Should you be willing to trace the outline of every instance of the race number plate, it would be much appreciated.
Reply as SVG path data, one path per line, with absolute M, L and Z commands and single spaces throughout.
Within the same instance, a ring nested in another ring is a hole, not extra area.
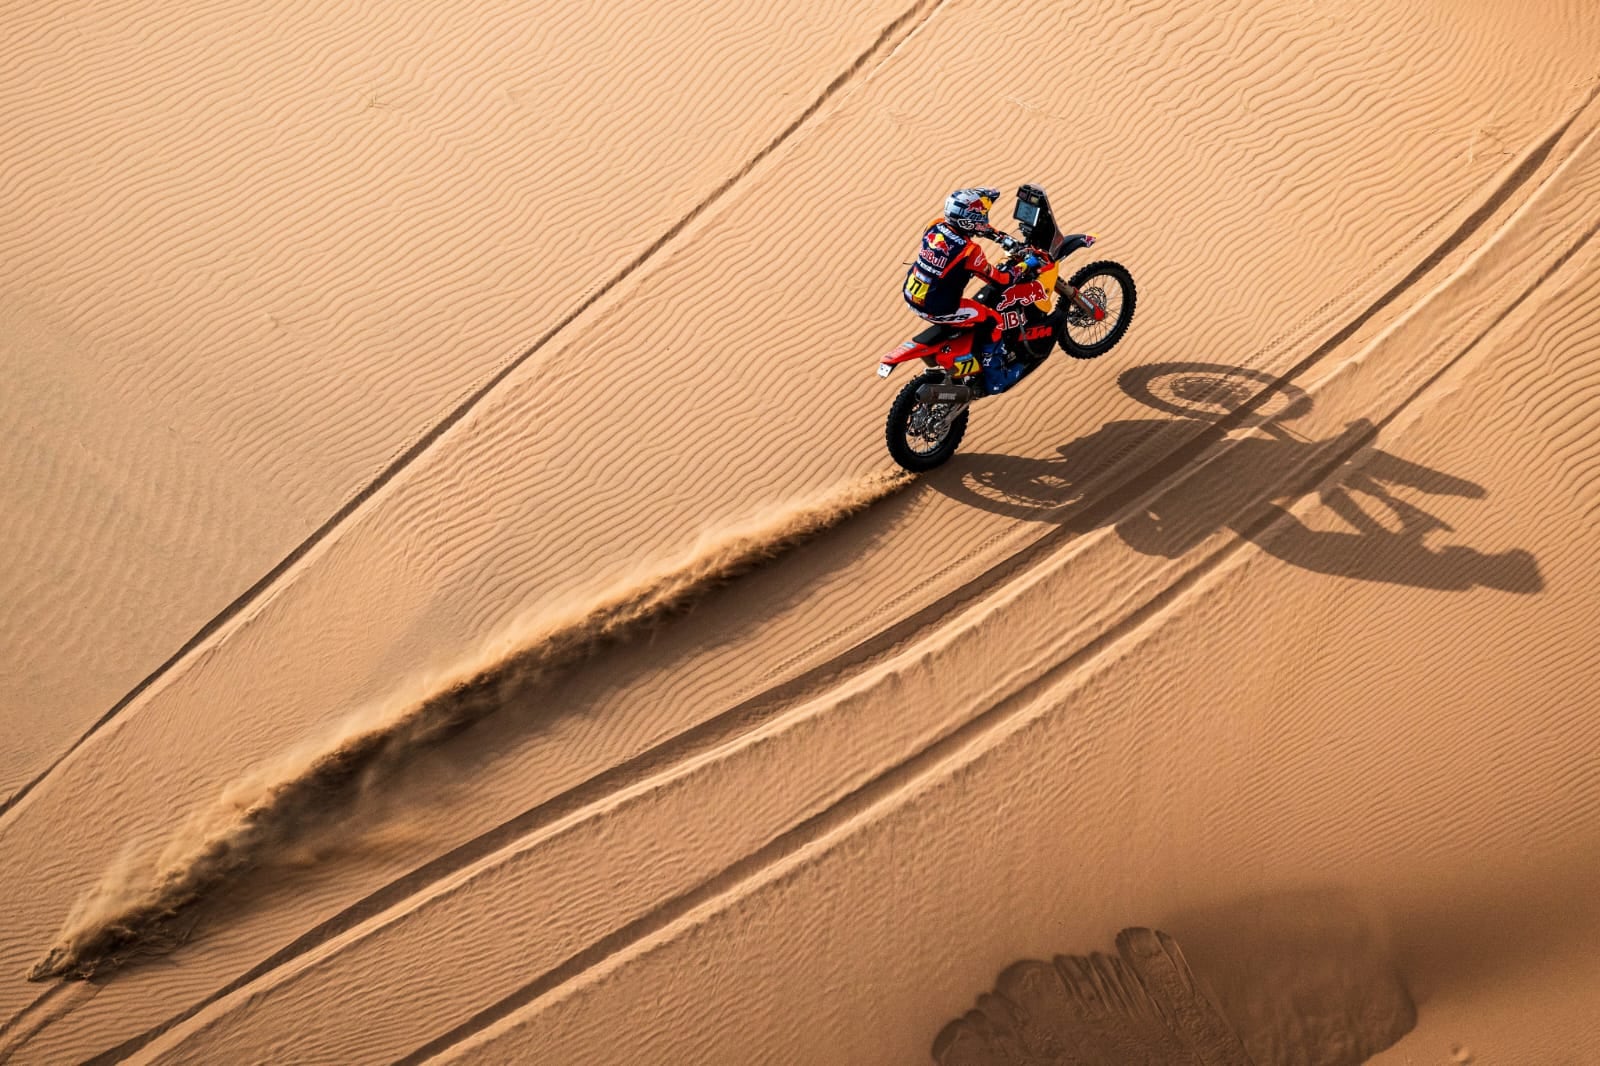
M 877 371 L 877 375 L 881 378 L 885 378 L 889 376 L 893 369 L 894 364 L 888 363 L 881 363 Z

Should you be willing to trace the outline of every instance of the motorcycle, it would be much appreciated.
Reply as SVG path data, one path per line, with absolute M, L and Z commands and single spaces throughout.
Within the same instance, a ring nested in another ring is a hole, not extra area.
M 1014 275 L 1029 254 L 1040 264 L 1030 277 L 1006 287 L 987 283 L 973 298 L 994 310 L 1003 322 L 997 336 L 1015 358 L 1020 372 L 1002 391 L 1008 391 L 1041 365 L 1057 346 L 1074 359 L 1093 359 L 1108 352 L 1125 334 L 1135 309 L 1136 291 L 1131 274 L 1123 265 L 1109 260 L 1093 261 L 1062 282 L 1059 262 L 1073 252 L 1094 246 L 1096 234 L 1062 234 L 1043 189 L 1028 183 L 1019 187 L 1013 217 L 1019 224 L 1020 239 L 998 231 L 995 236 L 1008 255 L 998 266 Z M 965 434 L 972 402 L 991 394 L 979 353 L 973 350 L 973 323 L 934 325 L 880 358 L 877 374 L 885 379 L 901 364 L 920 360 L 928 369 L 900 389 L 888 413 L 884 434 L 890 455 L 903 468 L 916 474 L 936 468 L 952 458 Z

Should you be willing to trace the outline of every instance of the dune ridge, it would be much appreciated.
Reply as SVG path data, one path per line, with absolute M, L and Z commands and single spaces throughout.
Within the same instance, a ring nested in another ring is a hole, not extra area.
M 547 681 L 551 674 L 580 661 L 604 645 L 692 605 L 700 595 L 882 499 L 910 482 L 906 475 L 873 475 L 707 536 L 685 556 L 622 580 L 592 601 L 539 614 L 492 642 L 477 659 L 423 685 L 426 696 L 398 700 L 349 715 L 325 743 L 308 745 L 245 777 L 176 833 L 154 862 L 124 861 L 114 866 L 73 912 L 57 942 L 30 972 L 30 979 L 87 978 L 141 953 L 158 952 L 176 938 L 172 921 L 218 885 L 260 863 L 336 812 L 346 812 L 366 790 L 389 776 L 416 753 L 444 742 L 503 707 L 510 695 Z

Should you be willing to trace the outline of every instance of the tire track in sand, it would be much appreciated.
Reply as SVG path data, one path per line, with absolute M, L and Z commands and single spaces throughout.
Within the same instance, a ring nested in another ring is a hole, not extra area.
M 528 810 L 374 892 L 299 937 L 223 987 L 137 1037 L 105 1052 L 97 1061 L 112 1061 L 133 1053 L 211 1005 L 512 842 L 752 730 L 798 702 L 820 696 L 854 672 L 867 670 L 927 629 L 1038 562 L 1055 549 L 1180 475 L 1215 442 L 1215 434 L 1200 434 L 1139 471 L 1094 502 L 1085 520 L 1058 528 L 918 612 L 785 683 L 756 694 L 701 724 Z M 1514 162 L 1467 213 L 1403 275 L 1338 327 L 1274 383 L 1223 422 L 1223 431 L 1241 426 L 1278 388 L 1308 371 L 1349 340 L 1369 318 L 1395 305 L 1525 188 L 1596 94 L 1592 94 Z M 529 999 L 564 982 L 645 933 L 636 925 L 613 935 L 541 978 Z M 1128 629 L 1136 627 L 1204 575 L 1190 572 L 1072 655 L 1079 662 Z M 1366 443 L 1365 437 L 1333 460 L 1336 465 Z M 675 916 L 696 904 L 665 904 Z
M 917 0 L 887 25 L 857 58 L 834 78 L 810 104 L 741 167 L 723 181 L 639 253 L 549 327 L 525 349 L 474 390 L 262 576 L 204 624 L 171 655 L 124 694 L 40 772 L 0 803 L 0 822 L 88 740 L 150 688 L 181 665 L 193 652 L 254 604 L 312 550 L 335 533 L 369 501 L 424 454 L 508 378 L 593 307 L 664 250 L 692 224 L 816 116 L 833 99 L 879 59 L 892 52 L 936 12 L 945 0 Z

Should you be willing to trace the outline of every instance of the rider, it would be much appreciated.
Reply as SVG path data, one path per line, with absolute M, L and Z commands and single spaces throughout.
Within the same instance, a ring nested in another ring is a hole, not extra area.
M 931 223 L 923 235 L 920 250 L 906 278 L 902 294 L 913 312 L 930 322 L 950 324 L 974 323 L 973 350 L 979 352 L 987 365 L 996 357 L 1009 365 L 1015 358 L 999 338 L 1000 317 L 994 310 L 965 296 L 966 284 L 974 275 L 994 284 L 1008 286 L 1029 277 L 1042 263 L 1029 251 L 1018 268 L 1007 272 L 990 265 L 974 238 L 997 239 L 999 235 L 989 221 L 989 211 L 999 194 L 999 189 L 980 187 L 957 189 L 946 198 L 943 215 Z

